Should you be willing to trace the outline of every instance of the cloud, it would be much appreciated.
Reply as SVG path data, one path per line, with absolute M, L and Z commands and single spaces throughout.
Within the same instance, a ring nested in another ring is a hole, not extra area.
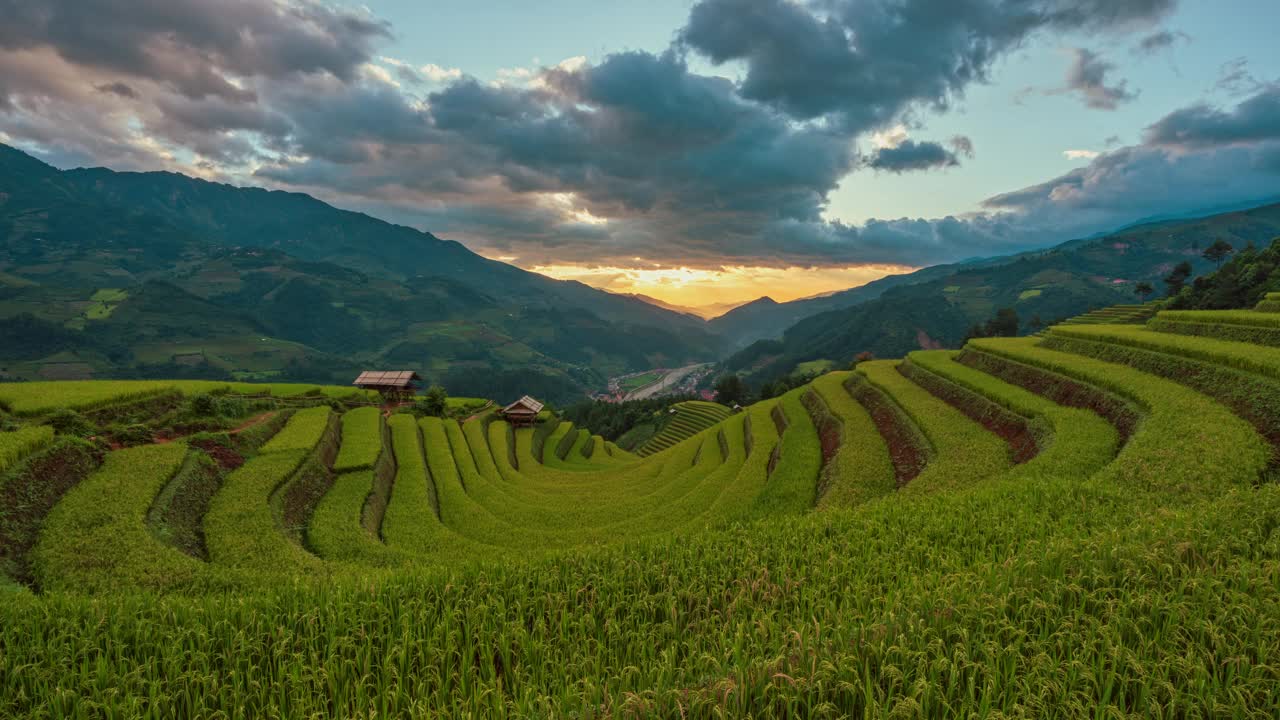
M 365 13 L 338 9 L 310 0 L 267 2 L 259 0 L 223 0 L 215 4 L 199 0 L 142 0 L 120 4 L 111 0 L 48 0 L 38 3 L 7 3 L 6 20 L 0 32 L 0 49 L 19 50 L 50 46 L 71 64 L 108 69 L 165 83 L 193 99 L 212 94 L 244 99 L 234 79 L 257 76 L 276 78 L 321 71 L 348 80 L 369 58 L 373 42 L 390 37 L 389 26 Z
M 1215 90 L 1221 91 L 1233 96 L 1241 96 L 1256 92 L 1263 87 L 1263 83 L 1259 82 L 1253 74 L 1249 71 L 1247 58 L 1239 57 L 1225 63 L 1219 68 L 1219 76 L 1214 86 Z
M 1244 144 L 1270 140 L 1280 140 L 1280 83 L 1262 89 L 1230 110 L 1224 110 L 1202 103 L 1178 110 L 1167 115 L 1146 129 L 1144 139 L 1147 144 L 1169 148 L 1192 149 Z
M 895 145 L 878 148 L 866 161 L 867 166 L 874 169 L 895 173 L 902 173 L 908 171 L 933 169 L 957 166 L 960 164 L 958 155 L 962 154 L 971 157 L 973 153 L 973 146 L 969 137 L 957 136 L 950 141 L 953 149 L 949 150 L 940 143 L 929 141 L 919 142 L 904 140 Z
M 451 81 L 457 80 L 462 77 L 462 71 L 458 68 L 445 68 L 430 62 L 429 64 L 422 66 L 419 70 L 427 79 L 434 83 L 441 84 Z
M 100 92 L 113 94 L 128 99 L 137 99 L 138 95 L 136 91 L 126 83 L 118 82 L 102 83 L 93 87 Z
M 1127 81 L 1122 80 L 1113 85 L 1106 85 L 1106 75 L 1115 68 L 1114 64 L 1104 60 L 1092 51 L 1082 48 L 1072 48 L 1070 52 L 1072 60 L 1067 72 L 1065 92 L 1079 94 L 1087 107 L 1106 110 L 1115 110 L 1119 104 L 1133 100 L 1138 94 L 1127 89 Z
M 1180 31 L 1161 30 L 1143 37 L 1135 48 L 1135 52 L 1142 54 L 1154 54 L 1171 48 L 1179 42 L 1191 43 L 1191 37 L 1185 33 Z
M 974 152 L 969 139 L 911 140 L 924 112 L 949 108 L 1001 58 L 1041 35 L 1075 32 L 1109 35 L 1149 30 L 1173 5 L 1166 0 L 965 0 L 831 0 L 803 5 L 781 0 L 702 0 L 669 51 L 612 53 L 594 64 L 578 57 L 547 67 L 517 69 L 496 86 L 434 64 L 418 67 L 375 53 L 390 29 L 364 11 L 337 10 L 308 1 L 228 0 L 215 12 L 196 0 L 143 0 L 108 18 L 107 0 L 25 7 L 0 29 L 0 131 L 58 163 L 224 173 L 230 180 L 303 190 L 452 238 L 526 265 L 563 263 L 566 257 L 617 268 L 677 257 L 691 267 L 844 267 L 872 263 L 919 265 L 1036 247 L 1220 196 L 1251 197 L 1276 178 L 1280 152 L 1244 130 L 1262 110 L 1189 108 L 1156 124 L 1182 128 L 1176 148 L 1152 128 L 1141 146 L 1115 149 L 1055 180 L 990 199 L 980 212 L 953 217 L 876 219 L 859 226 L 824 220 L 830 194 L 849 173 L 874 169 L 891 172 L 952 167 Z M 696 72 L 703 59 L 742 68 L 740 81 Z M 1105 62 L 1094 84 L 1118 102 Z M 1202 175 L 1219 186 L 1198 195 Z M 1194 138 L 1216 135 L 1236 139 L 1212 144 Z
M 863 131 L 885 126 L 912 108 L 945 110 L 973 83 L 985 81 L 994 62 L 1040 31 L 1114 33 L 1149 26 L 1170 12 L 1175 0 L 1031 0 L 1003 2 L 999 0 L 829 0 L 809 6 L 785 0 L 703 0 L 694 5 L 679 38 L 684 47 L 718 64 L 738 61 L 746 67 L 740 90 L 742 97 L 771 105 L 801 120 L 831 115 L 849 130 Z
M 1073 159 L 1089 159 L 1091 160 L 1098 157 L 1101 153 L 1097 151 L 1080 149 L 1071 149 L 1063 151 L 1064 158 Z

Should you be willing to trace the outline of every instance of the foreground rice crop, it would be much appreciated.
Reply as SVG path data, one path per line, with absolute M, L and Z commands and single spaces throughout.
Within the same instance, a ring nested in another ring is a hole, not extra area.
M 1147 326 L 1073 323 L 1039 338 L 974 340 L 963 352 L 919 352 L 904 361 L 871 361 L 738 412 L 700 402 L 679 409 L 659 443 L 635 457 L 568 423 L 516 431 L 488 414 L 460 422 L 359 409 L 338 416 L 326 405 L 295 412 L 274 436 L 219 473 L 214 497 L 200 518 L 208 559 L 173 544 L 147 520 L 158 497 L 169 503 L 204 446 L 197 440 L 114 451 L 39 511 L 30 469 L 67 442 L 39 424 L 48 401 L 9 385 L 2 399 L 23 421 L 24 444 L 0 475 L 0 532 L 37 534 L 7 567 L 34 568 L 0 603 L 0 717 L 1216 717 L 1271 718 L 1280 715 L 1280 492 L 1270 475 L 1275 460 L 1276 348 L 1242 341 L 1238 314 L 1195 318 L 1227 329 L 1187 334 L 1164 314 Z M 160 383 L 123 394 L 54 387 L 48 397 L 96 406 L 184 387 Z M 1255 400 L 1218 388 L 1236 376 Z

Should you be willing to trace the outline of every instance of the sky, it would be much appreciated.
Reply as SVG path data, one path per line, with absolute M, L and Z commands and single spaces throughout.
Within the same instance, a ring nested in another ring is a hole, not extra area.
M 1150 217 L 1280 198 L 1280 59 L 1271 36 L 1280 23 L 1280 2 L 1257 0 L 705 0 L 490 2 L 375 0 L 354 4 L 308 0 L 0 0 L 0 138 L 61 167 L 101 165 L 122 170 L 172 170 L 220 181 L 308 192 L 333 203 L 461 241 L 482 254 L 546 274 L 715 311 L 765 294 L 782 301 L 825 293 L 926 265 L 1042 247 Z

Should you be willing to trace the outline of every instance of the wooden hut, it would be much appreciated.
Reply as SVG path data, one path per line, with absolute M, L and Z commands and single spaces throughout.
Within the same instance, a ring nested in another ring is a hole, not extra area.
M 526 395 L 502 409 L 502 416 L 513 426 L 518 427 L 533 426 L 537 421 L 539 413 L 543 410 L 544 404 Z
M 352 385 L 367 390 L 373 390 L 379 392 L 386 401 L 402 401 L 411 400 L 415 395 L 422 382 L 420 377 L 414 371 L 362 371 Z

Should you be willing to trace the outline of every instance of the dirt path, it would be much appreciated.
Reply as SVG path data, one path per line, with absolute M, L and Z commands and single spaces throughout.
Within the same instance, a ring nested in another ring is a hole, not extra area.
M 272 417 L 276 414 L 277 411 L 267 411 L 249 419 L 233 429 L 226 431 L 230 434 L 237 434 L 268 421 Z
M 465 419 L 463 422 L 468 422 L 474 419 L 479 417 L 489 411 L 494 405 L 493 401 L 490 401 L 478 411 Z

